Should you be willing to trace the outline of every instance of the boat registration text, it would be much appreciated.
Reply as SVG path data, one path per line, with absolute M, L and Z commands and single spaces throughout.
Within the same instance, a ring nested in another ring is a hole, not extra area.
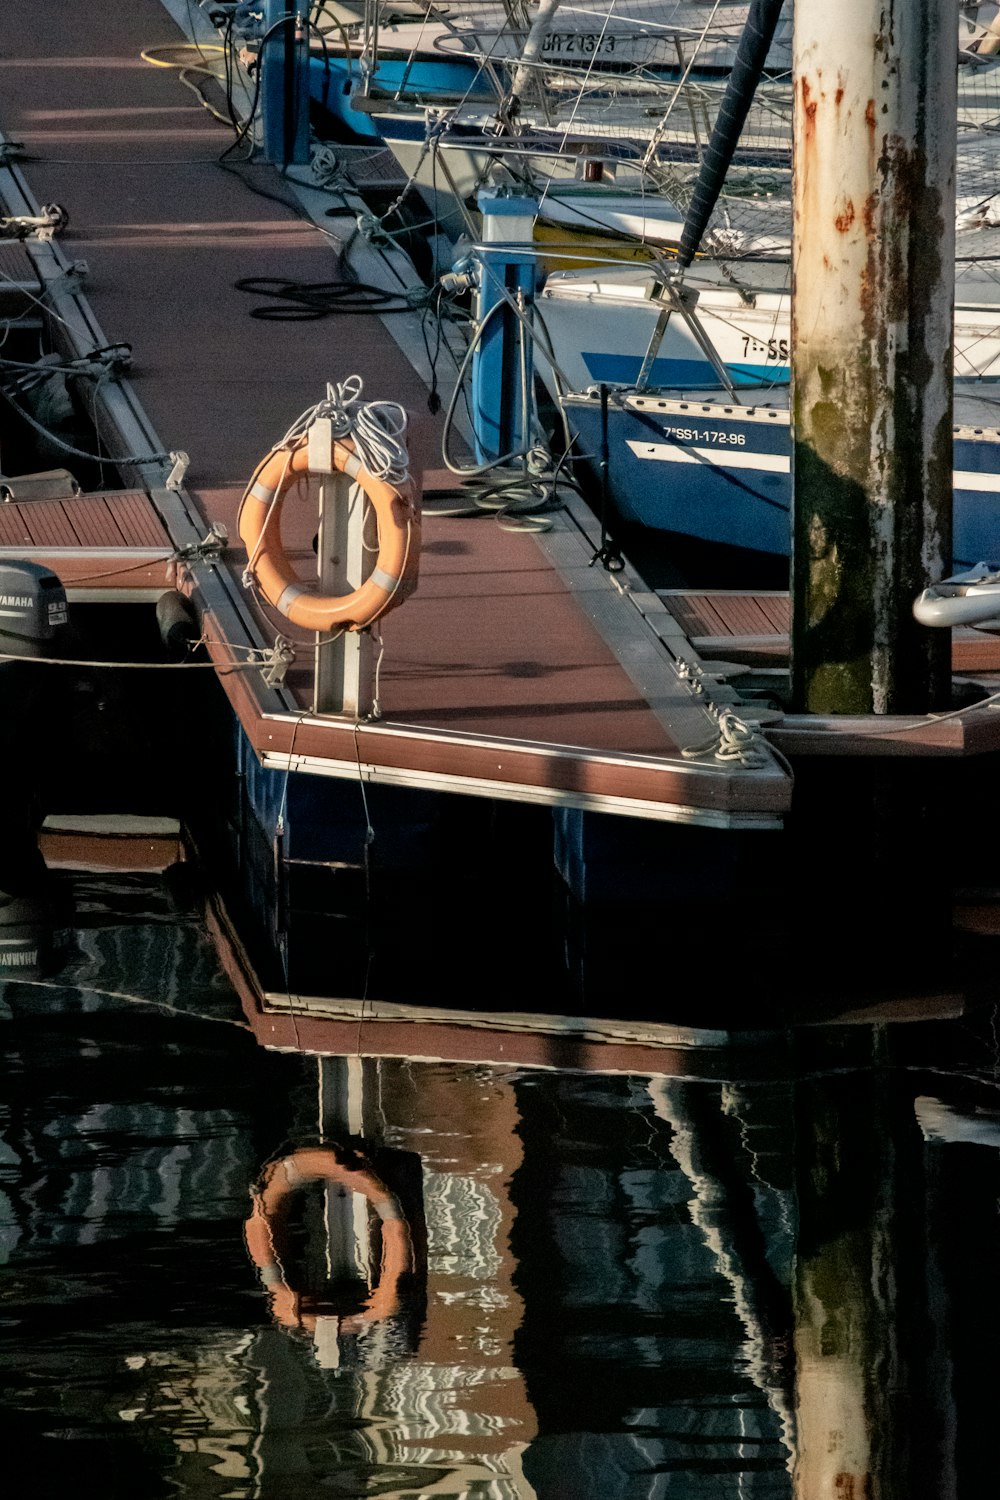
M 697 442 L 720 445 L 744 446 L 746 442 L 746 434 L 741 432 L 726 432 L 717 430 L 670 426 L 666 426 L 662 429 L 665 436 L 676 441 L 688 443 Z
M 594 54 L 609 54 L 615 52 L 616 35 L 564 31 L 546 33 L 542 47 L 543 54 L 560 56 L 571 55 L 590 56 Z

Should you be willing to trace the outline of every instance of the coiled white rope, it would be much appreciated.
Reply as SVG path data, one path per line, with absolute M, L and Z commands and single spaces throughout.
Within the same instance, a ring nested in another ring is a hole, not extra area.
M 397 486 L 409 479 L 409 456 L 405 441 L 408 419 L 405 409 L 398 403 L 390 401 L 362 402 L 363 381 L 359 375 L 351 375 L 341 382 L 328 383 L 326 398 L 303 412 L 285 435 L 278 447 L 288 447 L 303 437 L 316 420 L 327 418 L 332 422 L 334 436 L 342 439 L 349 436 L 364 467 L 375 477 Z
M 717 730 L 710 741 L 700 746 L 683 748 L 680 754 L 687 759 L 696 759 L 710 756 L 719 763 L 737 763 L 747 769 L 758 769 L 768 765 L 768 755 L 764 748 L 758 721 L 745 721 L 731 708 L 719 708 L 707 700 L 703 706 L 708 714 L 715 719 Z
M 750 723 L 742 719 L 731 709 L 723 709 L 719 715 L 719 741 L 714 753 L 716 761 L 736 761 L 745 767 L 761 767 L 767 764 L 767 756 L 761 748 L 759 723 Z

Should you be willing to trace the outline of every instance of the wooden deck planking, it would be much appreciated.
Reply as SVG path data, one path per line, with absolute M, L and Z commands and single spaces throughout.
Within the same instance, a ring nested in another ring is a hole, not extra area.
M 148 498 L 143 493 L 125 491 L 120 494 L 109 494 L 103 497 L 114 522 L 131 547 L 155 547 L 170 546 L 170 540 L 161 520 Z
M 753 594 L 720 589 L 662 589 L 660 596 L 690 635 L 691 643 L 698 648 L 724 651 L 731 660 L 741 660 L 742 655 L 755 659 L 763 654 L 786 661 L 789 654 L 790 597 L 784 592 Z M 959 673 L 976 672 L 1000 672 L 1000 637 L 980 630 L 952 630 L 952 670 Z
M 763 654 L 787 662 L 789 653 L 790 597 L 786 592 L 742 593 L 736 591 L 664 590 L 659 594 L 698 650 L 723 653 L 729 660 L 755 665 Z M 1000 637 L 971 629 L 952 630 L 952 669 L 955 673 L 1000 672 Z
M 21 549 L 31 546 L 33 539 L 29 529 L 20 513 L 20 508 L 12 504 L 0 505 L 0 548 L 11 549 Z
M 261 166 L 223 173 L 211 161 L 233 138 L 186 99 L 170 71 L 134 65 L 140 49 L 178 38 L 158 0 L 137 0 L 124 11 L 81 13 L 72 0 L 49 0 L 44 19 L 12 14 L 5 38 L 6 59 L 31 58 L 31 68 L 5 67 L 1 124 L 34 154 L 27 177 L 37 199 L 64 203 L 71 220 L 61 248 L 68 257 L 85 255 L 92 271 L 83 292 L 107 340 L 126 339 L 134 349 L 128 385 L 151 420 L 161 447 L 191 453 L 185 490 L 206 523 L 223 519 L 234 542 L 224 557 L 232 588 L 266 644 L 290 629 L 240 591 L 245 558 L 234 527 L 239 495 L 259 459 L 330 380 L 360 373 L 367 398 L 400 400 L 411 414 L 411 454 L 418 470 L 439 463 L 441 420 L 427 409 L 427 391 L 378 317 L 269 323 L 250 319 L 255 302 L 233 286 L 247 274 L 326 282 L 339 273 L 328 242 L 293 210 L 251 193 L 243 176 L 281 194 L 278 175 Z M 663 685 L 646 697 L 593 622 L 607 607 L 612 585 L 583 560 L 567 584 L 533 537 L 503 532 L 490 517 L 458 522 L 426 516 L 419 591 L 386 620 L 381 692 L 383 719 L 376 724 L 296 723 L 310 695 L 311 662 L 306 642 L 292 679 L 300 710 L 283 718 L 260 713 L 259 677 L 226 669 L 234 661 L 220 648 L 222 683 L 262 756 L 314 755 L 337 774 L 357 774 L 359 740 L 373 776 L 449 778 L 452 789 L 514 786 L 558 800 L 620 799 L 622 809 L 703 809 L 712 817 L 771 818 L 791 800 L 787 778 L 774 764 L 759 772 L 682 759 L 681 750 L 705 745 L 712 724 L 648 628 L 648 649 L 657 651 Z M 58 88 L 62 108 L 76 112 L 71 130 L 38 122 L 37 101 Z M 316 518 L 298 511 L 289 538 L 308 562 Z M 146 128 L 145 110 L 176 110 L 169 140 Z M 92 113 L 95 97 L 124 120 L 113 142 Z M 58 61 L 78 50 L 101 60 L 90 69 L 65 70 Z M 76 561 L 59 568 L 67 583 L 84 572 Z M 633 623 L 637 614 L 615 594 L 613 607 Z M 141 516 L 131 532 L 142 543 Z
M 673 754 L 677 746 L 580 610 L 579 602 L 549 565 L 532 535 L 505 532 L 488 513 L 476 518 L 448 518 L 424 514 L 419 586 L 403 608 L 385 616 L 382 627 L 386 650 L 379 681 L 383 717 L 409 724 L 647 754 Z M 294 641 L 300 654 L 289 683 L 301 708 L 312 702 L 313 639 L 244 593 L 266 641 L 279 632 Z M 316 563 L 308 544 L 317 524 L 311 506 L 292 504 L 286 529 L 293 543 L 289 556 L 304 571 Z M 236 536 L 237 491 L 213 491 L 207 510 Z M 229 554 L 234 574 L 242 568 L 243 555 L 237 545 Z M 698 710 L 697 742 L 707 735 L 703 710 Z M 597 588 L 601 580 L 590 571 L 588 581 Z
M 651 818 L 686 809 L 708 821 L 770 824 L 788 808 L 789 784 L 773 764 L 751 775 L 734 773 L 730 767 L 660 754 L 645 755 L 544 742 L 387 720 L 356 723 L 333 717 L 264 714 L 258 705 L 257 676 L 242 669 L 240 660 L 221 639 L 217 622 L 207 615 L 205 625 L 210 653 L 219 667 L 231 701 L 249 739 L 265 763 L 285 771 L 308 761 L 311 770 L 367 780 L 442 786 L 483 795 L 489 791 L 518 800 L 567 802 L 613 810 L 613 802 Z
M 173 549 L 169 536 L 149 497 L 143 491 L 121 492 L 116 491 L 79 496 L 63 500 L 41 500 L 21 503 L 11 502 L 0 507 L 0 548 L 30 547 L 40 552 L 72 548 L 86 548 L 109 552 L 125 549 L 152 549 L 169 552 Z
M 66 510 L 68 522 L 82 547 L 116 548 L 125 545 L 138 545 L 138 541 L 130 542 L 118 523 L 105 495 L 80 495 Z
M 0 556 L 30 559 L 53 569 L 73 597 L 102 598 L 153 596 L 168 587 L 165 563 L 175 549 L 150 497 L 141 491 L 115 491 L 55 500 L 0 504 Z
M 61 501 L 43 501 L 19 506 L 21 522 L 28 534 L 35 549 L 41 551 L 75 545 L 75 535 L 69 523 Z
M 789 596 L 785 593 L 750 593 L 728 590 L 667 590 L 659 594 L 692 639 L 728 637 L 735 639 L 787 633 L 790 623 Z
M 905 716 L 789 715 L 767 729 L 767 738 L 787 756 L 927 756 L 980 754 L 1000 749 L 1000 714 L 987 707 L 952 715 Z M 690 635 L 691 643 L 698 652 L 748 666 L 788 669 L 790 601 L 787 592 L 743 593 L 738 591 L 666 590 L 659 596 Z M 995 689 L 1000 668 L 1000 637 L 971 629 L 952 630 L 952 673 L 980 678 L 989 692 Z

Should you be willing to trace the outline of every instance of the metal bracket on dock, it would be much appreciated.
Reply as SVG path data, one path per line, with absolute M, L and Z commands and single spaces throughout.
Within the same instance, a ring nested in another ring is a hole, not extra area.
M 261 666 L 263 681 L 268 687 L 279 686 L 284 682 L 288 667 L 295 662 L 295 652 L 293 644 L 288 638 L 278 635 L 271 648 L 255 649 L 249 653 L 247 659 L 248 663 Z
M 0 141 L 0 168 L 9 166 L 24 154 L 24 146 L 23 142 L 11 140 Z
M 215 559 L 224 551 L 228 544 L 228 530 L 224 524 L 216 521 L 211 523 L 210 528 L 206 536 L 201 540 L 178 549 L 175 555 L 175 560 L 202 560 Z
M 69 362 L 71 367 L 79 372 L 101 378 L 111 375 L 117 378 L 132 368 L 132 346 L 123 342 L 118 342 L 95 350 Z
M 168 563 L 166 576 L 168 584 L 175 587 L 180 586 L 180 579 L 186 576 L 191 576 L 182 564 L 201 561 L 214 562 L 219 558 L 228 544 L 228 531 L 224 524 L 217 522 L 212 522 L 207 535 L 200 540 L 178 548 L 174 553 Z
M 83 283 L 90 273 L 89 263 L 82 259 L 78 259 L 54 276 L 46 281 L 45 288 L 46 295 L 65 295 L 74 296 L 82 290 Z
M 677 656 L 675 664 L 675 669 L 679 680 L 686 682 L 693 696 L 702 698 L 705 694 L 705 680 L 706 674 L 703 667 L 697 663 L 693 663 L 681 656 Z
M 180 491 L 190 463 L 189 455 L 182 451 L 171 451 L 170 456 L 173 466 L 165 482 L 165 489 L 172 491 Z

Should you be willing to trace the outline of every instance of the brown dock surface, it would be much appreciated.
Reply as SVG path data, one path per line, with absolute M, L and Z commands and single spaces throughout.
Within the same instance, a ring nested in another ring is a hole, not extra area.
M 790 594 L 786 591 L 765 591 L 672 589 L 660 591 L 660 596 L 700 654 L 712 657 L 719 656 L 751 666 L 788 665 L 791 615 Z M 1000 673 L 1000 637 L 969 628 L 952 630 L 952 671 L 958 674 Z
M 144 489 L 81 494 L 61 500 L 34 500 L 23 503 L 9 502 L 0 507 L 0 559 L 29 556 L 59 575 L 71 598 L 127 593 L 131 597 L 157 597 L 164 589 L 164 566 L 174 555 L 174 546 L 160 516 Z
M 94 405 L 105 453 L 148 461 L 123 467 L 129 483 L 149 489 L 151 508 L 130 490 L 148 529 L 112 551 L 108 569 L 143 561 L 134 555 L 161 523 L 175 552 L 194 547 L 216 521 L 235 539 L 238 502 L 254 466 L 331 381 L 361 375 L 366 399 L 399 401 L 409 411 L 411 456 L 416 470 L 439 468 L 441 421 L 428 410 L 427 387 L 381 318 L 368 314 L 300 321 L 258 321 L 249 315 L 261 302 L 235 287 L 245 277 L 326 283 L 345 274 L 336 236 L 349 237 L 343 212 L 324 233 L 304 212 L 277 170 L 221 157 L 235 137 L 181 86 L 173 69 L 149 66 L 141 52 L 184 40 L 160 0 L 82 9 L 70 0 L 49 0 L 43 8 L 12 7 L 0 46 L 0 130 L 25 148 L 21 161 L 0 171 L 0 188 L 8 214 L 56 202 L 70 215 L 53 248 L 33 238 L 3 251 L 26 256 L 44 284 L 50 333 L 66 353 L 123 341 L 133 352 L 128 377 L 95 390 Z M 791 800 L 791 778 L 762 742 L 745 757 L 717 757 L 719 711 L 733 709 L 734 694 L 698 672 L 698 657 L 636 580 L 614 580 L 590 563 L 598 535 L 579 515 L 561 514 L 545 537 L 502 530 L 492 518 L 425 518 L 419 590 L 385 622 L 379 718 L 355 722 L 311 713 L 312 644 L 301 640 L 285 680 L 226 669 L 294 632 L 241 586 L 245 555 L 237 542 L 218 557 L 191 560 L 184 568 L 233 707 L 266 765 L 726 826 L 775 826 Z M 12 539 L 29 534 L 24 555 L 43 557 L 70 583 L 88 570 L 56 544 L 69 525 L 86 553 L 84 510 L 67 503 L 42 537 L 43 515 L 13 518 Z M 303 507 L 290 538 L 291 554 L 308 563 L 316 521 Z M 179 452 L 191 456 L 183 482 L 165 478 Z M 4 261 L 0 275 L 14 297 L 18 275 Z M 78 295 L 63 273 L 75 263 L 83 279 Z M 412 334 L 419 340 L 419 315 L 405 313 Z
M 1000 748 L 1000 713 L 988 702 L 983 709 L 927 716 L 851 716 L 787 715 L 766 730 L 769 739 L 789 755 L 923 755 L 983 752 Z M 726 589 L 672 589 L 659 591 L 659 596 L 698 654 L 761 671 L 787 671 L 789 665 L 791 609 L 788 591 L 749 591 Z M 1000 691 L 1000 636 L 967 627 L 951 631 L 953 675 L 975 679 L 990 696 Z

